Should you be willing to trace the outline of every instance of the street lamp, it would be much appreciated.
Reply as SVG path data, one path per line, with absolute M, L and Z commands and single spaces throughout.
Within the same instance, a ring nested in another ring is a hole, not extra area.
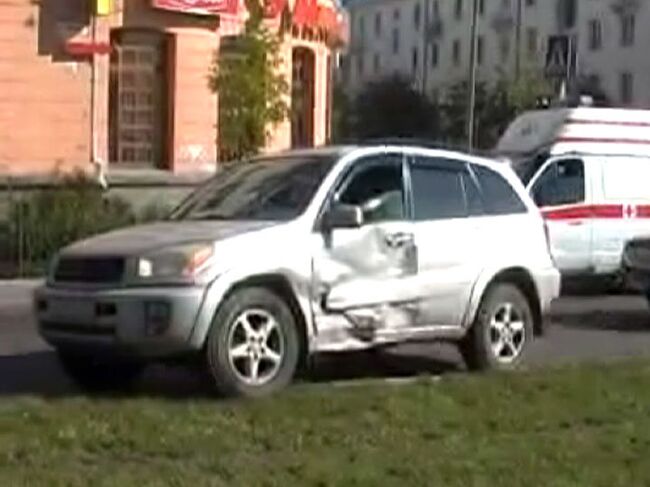
M 521 74 L 521 46 L 522 24 L 522 0 L 516 0 L 516 10 L 515 33 L 515 53 L 516 57 L 515 62 L 515 80 L 519 81 Z
M 469 74 L 468 99 L 467 108 L 467 144 L 469 152 L 473 149 L 474 137 L 474 126 L 476 98 L 476 82 L 477 60 L 478 28 L 479 0 L 473 0 L 472 12 L 471 35 Z

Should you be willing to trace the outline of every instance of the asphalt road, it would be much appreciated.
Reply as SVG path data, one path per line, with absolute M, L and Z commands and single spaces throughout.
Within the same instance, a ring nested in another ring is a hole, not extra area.
M 541 365 L 584 360 L 596 360 L 650 354 L 650 311 L 645 301 L 637 296 L 619 296 L 585 295 L 562 297 L 554 306 L 552 323 L 547 336 L 535 342 L 528 357 L 530 365 Z M 16 283 L 8 284 L 0 282 L 0 395 L 33 394 L 39 396 L 61 396 L 78 394 L 59 367 L 53 353 L 37 335 L 30 311 L 31 283 Z M 463 370 L 463 365 L 455 348 L 447 345 L 418 345 L 405 346 L 378 354 L 369 353 L 327 357 L 320 361 L 309 381 L 341 381 L 345 383 L 359 379 L 412 376 L 427 373 L 433 374 Z M 183 396 L 206 392 L 195 374 L 185 369 L 157 366 L 149 369 L 134 392 L 148 395 Z

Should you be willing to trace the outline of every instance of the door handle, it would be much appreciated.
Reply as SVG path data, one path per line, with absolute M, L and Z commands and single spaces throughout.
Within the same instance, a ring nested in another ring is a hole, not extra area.
M 583 220 L 572 220 L 574 221 L 569 221 L 568 224 L 570 226 L 581 226 L 585 223 L 584 222 Z
M 398 232 L 396 233 L 385 236 L 385 241 L 388 246 L 392 248 L 397 248 L 402 247 L 413 242 L 413 235 L 408 233 L 402 232 Z

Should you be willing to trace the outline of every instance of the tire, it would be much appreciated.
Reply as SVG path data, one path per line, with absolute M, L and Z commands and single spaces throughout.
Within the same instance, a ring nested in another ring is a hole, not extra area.
M 250 287 L 236 291 L 228 297 L 219 309 L 212 324 L 206 346 L 206 357 L 209 374 L 219 393 L 228 397 L 259 397 L 277 392 L 290 384 L 297 370 L 300 354 L 300 339 L 295 319 L 287 303 L 279 296 L 266 288 L 258 287 Z
M 59 361 L 65 373 L 82 389 L 93 392 L 98 392 L 114 390 L 125 390 L 130 388 L 141 375 L 146 365 L 141 362 L 132 362 L 108 360 L 100 360 L 92 356 L 64 350 L 57 350 Z
M 523 294 L 515 285 L 504 283 L 497 283 L 488 288 L 479 307 L 474 323 L 461 344 L 460 350 L 469 370 L 511 369 L 516 367 L 521 361 L 534 335 L 533 317 L 529 302 Z M 506 317 L 510 309 L 509 319 Z

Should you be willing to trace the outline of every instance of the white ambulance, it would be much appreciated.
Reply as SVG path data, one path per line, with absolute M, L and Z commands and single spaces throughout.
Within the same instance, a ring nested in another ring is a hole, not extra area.
M 650 111 L 621 109 L 589 108 L 558 108 L 528 112 L 515 119 L 503 135 L 496 148 L 497 155 L 509 160 L 540 208 L 546 220 L 554 259 L 563 276 L 583 276 L 596 275 L 616 277 L 620 273 L 623 247 L 628 239 L 638 236 L 650 236 Z

